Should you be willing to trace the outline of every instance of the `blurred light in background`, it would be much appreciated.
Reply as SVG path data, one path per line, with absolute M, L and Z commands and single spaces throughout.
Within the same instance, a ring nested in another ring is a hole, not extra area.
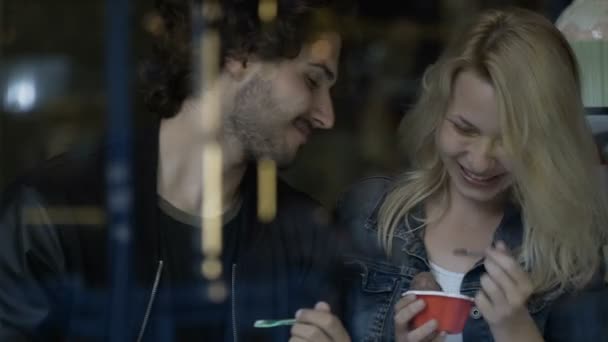
M 259 221 L 266 223 L 273 221 L 276 215 L 277 207 L 277 167 L 275 161 L 268 159 L 260 159 L 258 163 L 257 184 L 258 182 L 258 201 L 257 214 Z
M 164 23 L 162 17 L 158 13 L 154 12 L 149 12 L 144 15 L 142 22 L 142 26 L 145 31 L 155 36 L 159 37 L 165 32 L 165 28 Z
M 9 83 L 4 96 L 4 107 L 6 111 L 14 113 L 21 113 L 30 111 L 34 108 L 37 97 L 37 93 L 35 81 L 31 76 L 26 78 L 13 80 Z
M 68 81 L 70 71 L 70 67 L 66 58 L 52 56 L 50 57 L 28 58 L 20 58 L 13 61 L 2 61 L 0 64 L 0 93 L 2 106 L 2 110 L 17 117 L 22 117 L 31 112 L 46 104 L 50 101 L 55 101 L 67 91 Z
M 608 1 L 602 0 L 577 0 L 564 10 L 556 22 L 556 26 L 564 33 L 575 53 L 581 70 L 583 103 L 586 107 L 603 108 L 608 107 Z
M 602 163 L 608 164 L 608 2 L 604 0 L 577 0 L 565 9 L 556 21 L 556 25 L 564 34 L 576 55 L 581 74 L 582 90 L 582 98 L 587 114 L 587 119 L 597 145 Z M 608 168 L 604 167 L 604 180 L 608 182 Z
M 278 11 L 278 5 L 276 0 L 262 0 L 259 2 L 258 9 L 258 15 L 263 22 L 269 22 L 275 19 L 276 16 Z

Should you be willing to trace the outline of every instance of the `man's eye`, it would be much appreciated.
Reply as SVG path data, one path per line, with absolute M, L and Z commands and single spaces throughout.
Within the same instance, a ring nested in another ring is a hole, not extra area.
M 305 80 L 307 85 L 309 88 L 309 89 L 313 90 L 317 88 L 318 88 L 319 85 L 317 81 L 311 77 L 309 76 L 305 76 Z

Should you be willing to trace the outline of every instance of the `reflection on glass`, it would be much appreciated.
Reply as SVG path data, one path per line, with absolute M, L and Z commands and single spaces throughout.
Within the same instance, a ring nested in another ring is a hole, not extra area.
M 66 59 L 62 57 L 52 56 L 33 58 L 27 57 L 11 60 L 2 60 L 0 64 L 0 98 L 2 110 L 10 114 L 17 116 L 23 116 L 28 113 L 38 109 L 42 106 L 51 101 L 56 101 L 67 89 L 70 65 Z
M 37 98 L 37 93 L 35 81 L 31 78 L 25 78 L 12 81 L 8 86 L 4 98 L 4 107 L 7 111 L 16 113 L 17 112 L 27 112 L 33 109 Z

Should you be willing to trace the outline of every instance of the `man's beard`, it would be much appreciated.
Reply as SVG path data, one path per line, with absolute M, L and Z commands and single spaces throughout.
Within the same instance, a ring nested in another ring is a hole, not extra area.
M 241 144 L 247 161 L 256 161 L 263 158 L 273 159 L 279 167 L 287 167 L 295 157 L 295 151 L 289 151 L 284 140 L 285 129 L 284 125 L 289 124 L 284 120 L 290 116 L 286 113 L 281 112 L 278 105 L 272 96 L 272 86 L 271 81 L 261 79 L 259 76 L 255 76 L 235 94 L 233 111 L 227 117 L 225 132 L 235 137 Z

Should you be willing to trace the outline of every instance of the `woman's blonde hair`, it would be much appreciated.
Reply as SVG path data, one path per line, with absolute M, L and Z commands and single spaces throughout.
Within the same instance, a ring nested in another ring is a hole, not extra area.
M 402 142 L 413 168 L 398 179 L 384 202 L 379 215 L 379 239 L 389 255 L 395 229 L 413 209 L 432 196 L 447 200 L 448 176 L 436 149 L 435 135 L 444 118 L 450 98 L 455 77 L 462 70 L 471 70 L 492 84 L 498 101 L 503 147 L 514 163 L 513 174 L 512 198 L 520 208 L 524 225 L 523 244 L 515 253 L 524 267 L 530 271 L 535 292 L 557 294 L 565 290 L 579 289 L 589 281 L 601 262 L 600 249 L 606 238 L 604 230 L 608 223 L 608 202 L 600 175 L 599 158 L 591 133 L 584 116 L 577 63 L 573 52 L 560 32 L 545 18 L 526 9 L 484 12 L 467 31 L 448 47 L 437 63 L 427 69 L 422 82 L 422 92 L 414 108 L 406 116 L 402 125 Z

